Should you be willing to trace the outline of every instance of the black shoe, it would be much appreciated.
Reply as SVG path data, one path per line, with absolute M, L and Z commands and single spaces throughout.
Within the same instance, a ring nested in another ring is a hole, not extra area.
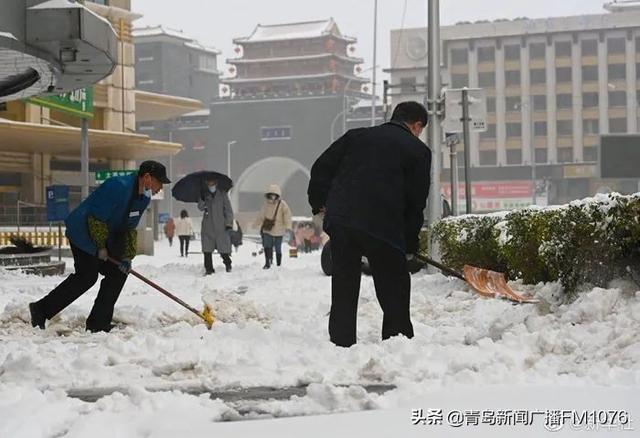
M 263 268 L 265 270 L 266 270 L 270 269 L 271 265 L 270 267 L 270 263 L 269 265 L 268 263 L 264 265 Z
M 209 270 L 211 271 L 206 271 L 204 275 L 206 276 L 211 275 L 215 273 L 215 270 Z
M 232 266 L 230 265 L 226 265 L 225 268 L 227 273 L 232 272 Z
M 276 254 L 276 260 L 277 266 L 281 266 L 282 260 L 282 254 Z
M 108 324 L 107 326 L 101 327 L 94 327 L 88 326 L 87 325 L 86 330 L 92 333 L 96 333 L 103 332 L 108 333 L 117 325 L 113 324 Z
M 43 330 L 45 329 L 45 325 L 46 319 L 45 315 L 39 307 L 37 303 L 29 303 L 29 307 L 31 318 L 31 323 L 33 328 L 38 327 Z

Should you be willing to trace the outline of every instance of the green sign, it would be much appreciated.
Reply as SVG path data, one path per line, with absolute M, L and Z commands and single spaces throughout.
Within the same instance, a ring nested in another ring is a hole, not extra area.
M 96 183 L 100 184 L 106 180 L 112 177 L 121 176 L 126 176 L 137 172 L 137 170 L 108 170 L 104 171 L 99 171 L 95 172 L 95 177 Z
M 42 97 L 35 97 L 27 99 L 28 102 L 45 107 L 63 112 L 77 117 L 89 119 L 93 118 L 93 87 L 88 87 L 56 96 Z

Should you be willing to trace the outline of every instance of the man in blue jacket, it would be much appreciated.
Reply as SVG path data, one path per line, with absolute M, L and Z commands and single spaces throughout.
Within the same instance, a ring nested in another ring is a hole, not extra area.
M 71 275 L 46 296 L 39 301 L 29 304 L 32 326 L 44 329 L 46 320 L 52 318 L 82 295 L 96 283 L 99 273 L 104 276 L 92 310 L 86 322 L 86 329 L 92 332 L 110 331 L 114 307 L 131 268 L 131 261 L 136 254 L 137 240 L 136 228 L 153 195 L 161 190 L 163 184 L 170 183 L 164 165 L 155 161 L 146 161 L 141 164 L 138 172 L 127 176 L 109 178 L 75 209 L 71 212 L 66 220 L 66 235 L 69 240 L 74 260 L 75 273 Z M 116 260 L 119 264 L 112 263 L 109 258 Z

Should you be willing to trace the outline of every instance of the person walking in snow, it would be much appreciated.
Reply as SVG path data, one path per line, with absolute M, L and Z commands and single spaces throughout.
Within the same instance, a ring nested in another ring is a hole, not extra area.
M 42 299 L 29 304 L 32 326 L 44 329 L 46 321 L 51 319 L 87 291 L 96 283 L 99 273 L 104 276 L 92 309 L 86 321 L 86 329 L 92 332 L 111 331 L 114 307 L 131 269 L 131 261 L 135 257 L 137 248 L 137 235 L 136 228 L 153 195 L 162 190 L 162 185 L 170 183 L 164 165 L 155 161 L 145 161 L 140 166 L 138 172 L 127 176 L 109 178 L 103 183 L 70 214 L 65 221 L 66 227 L 66 235 L 69 240 L 74 260 L 75 272 Z M 112 263 L 109 258 L 116 260 L 118 264 Z
M 165 235 L 168 238 L 169 242 L 171 248 L 173 241 L 173 240 L 175 233 L 175 225 L 174 220 L 173 218 L 169 218 L 165 224 L 163 228 Z
M 348 347 L 356 343 L 357 308 L 360 285 L 362 256 L 366 256 L 369 262 L 378 300 L 383 312 L 382 339 L 401 334 L 412 339 L 414 332 L 410 317 L 410 278 L 407 261 L 413 258 L 418 250 L 419 233 L 424 221 L 423 215 L 430 184 L 431 151 L 419 138 L 428 121 L 428 115 L 425 107 L 416 102 L 402 102 L 394 109 L 391 122 L 369 128 L 352 129 L 331 145 L 317 160 L 312 167 L 308 195 L 313 214 L 324 214 L 324 228 L 331 238 L 332 276 L 332 301 L 329 322 L 330 341 L 339 346 Z
M 270 269 L 273 263 L 273 254 L 275 250 L 277 266 L 281 266 L 282 260 L 282 251 L 281 249 L 283 237 L 287 231 L 292 229 L 292 217 L 290 208 L 286 202 L 281 198 L 281 188 L 277 185 L 273 184 L 268 187 L 265 194 L 265 201 L 254 224 L 256 228 L 260 228 L 265 258 L 265 264 L 263 269 Z
M 189 247 L 191 236 L 193 233 L 193 227 L 191 219 L 188 215 L 187 211 L 183 209 L 180 213 L 180 217 L 175 219 L 175 231 L 178 236 L 180 243 L 180 256 L 188 257 Z
M 201 243 L 204 256 L 205 275 L 210 275 L 216 272 L 213 267 L 212 256 L 213 251 L 217 250 L 221 256 L 227 272 L 231 272 L 232 268 L 232 263 L 231 256 L 232 248 L 230 236 L 230 231 L 233 227 L 234 214 L 229 197 L 227 192 L 217 188 L 217 180 L 213 178 L 206 179 L 205 187 L 206 191 L 203 195 L 202 199 L 198 202 L 198 209 L 203 212 L 201 231 Z

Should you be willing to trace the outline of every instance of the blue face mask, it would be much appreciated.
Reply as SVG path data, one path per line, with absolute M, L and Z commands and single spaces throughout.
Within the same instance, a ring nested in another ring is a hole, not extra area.
M 216 192 L 216 186 L 209 186 L 208 188 L 210 192 L 211 194 L 212 192 L 212 194 Z
M 149 188 L 145 188 L 143 194 L 146 198 L 151 198 L 153 194 L 152 191 L 153 190 Z

